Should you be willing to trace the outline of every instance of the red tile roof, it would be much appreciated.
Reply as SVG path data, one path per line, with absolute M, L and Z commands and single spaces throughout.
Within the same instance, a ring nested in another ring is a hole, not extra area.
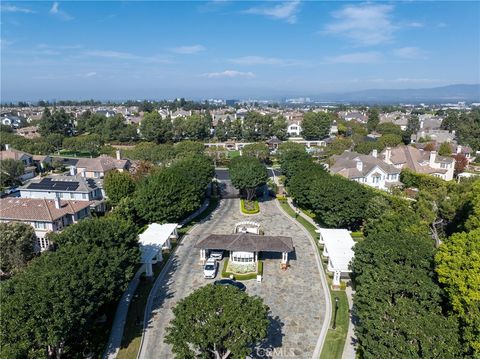
M 43 221 L 48 222 L 54 221 L 68 214 L 74 214 L 84 209 L 89 207 L 92 202 L 88 201 L 60 200 L 61 204 L 60 208 L 55 208 L 55 200 L 43 199 L 17 198 L 2 198 L 0 201 L 0 219 L 5 220 Z

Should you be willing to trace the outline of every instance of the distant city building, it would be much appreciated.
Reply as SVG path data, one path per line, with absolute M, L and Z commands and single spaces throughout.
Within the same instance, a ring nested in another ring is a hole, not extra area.
M 238 100 L 234 99 L 229 99 L 225 101 L 226 106 L 232 106 L 232 107 L 239 102 Z

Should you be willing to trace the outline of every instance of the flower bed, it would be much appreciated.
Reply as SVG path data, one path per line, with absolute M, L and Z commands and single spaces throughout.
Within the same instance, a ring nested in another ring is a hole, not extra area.
M 242 213 L 247 214 L 254 214 L 259 213 L 260 210 L 258 202 L 254 200 L 255 201 L 247 201 L 243 199 L 241 199 L 241 209 Z
M 224 261 L 223 269 L 221 274 L 223 278 L 230 278 L 233 274 L 234 280 L 247 280 L 256 279 L 258 274 L 263 275 L 263 263 L 259 260 L 257 267 L 254 263 L 250 264 L 242 265 L 230 263 L 228 257 Z M 246 272 L 246 270 L 250 270 L 252 272 Z M 246 267 L 241 269 L 237 267 Z

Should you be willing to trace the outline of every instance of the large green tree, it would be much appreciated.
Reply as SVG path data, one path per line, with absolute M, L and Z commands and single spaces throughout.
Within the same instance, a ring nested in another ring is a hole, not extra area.
M 73 123 L 73 116 L 69 113 L 65 112 L 63 108 L 59 110 L 54 110 L 53 114 L 47 107 L 46 107 L 38 124 L 39 128 L 39 131 L 42 136 L 46 136 L 50 134 L 55 133 L 63 135 L 69 135 L 72 133 Z
M 33 259 L 36 240 L 36 236 L 32 226 L 21 223 L 0 223 L 0 248 L 3 248 L 0 252 L 0 266 L 1 272 L 8 275 L 19 270 L 25 266 L 29 260 Z
M 379 112 L 378 108 L 371 108 L 368 112 L 367 128 L 369 132 L 372 132 L 376 130 L 380 122 L 379 113 Z
M 259 142 L 261 143 L 257 143 L 249 144 L 243 147 L 242 151 L 242 155 L 244 156 L 257 158 L 264 163 L 268 161 L 270 153 L 268 146 L 264 143 Z
M 157 143 L 163 143 L 171 140 L 173 135 L 172 130 L 172 124 L 170 118 L 163 119 L 158 112 L 152 112 L 145 114 L 141 122 L 139 130 L 142 137 L 149 141 L 153 141 Z
M 138 184 L 134 199 L 135 207 L 138 213 L 145 221 L 150 222 L 178 221 L 195 210 L 200 206 L 203 195 L 199 190 L 199 182 L 197 182 L 203 175 L 193 171 L 188 173 L 179 165 L 175 165 L 171 167 L 158 170 L 146 177 Z
M 131 176 L 128 172 L 110 171 L 105 175 L 103 186 L 106 194 L 109 200 L 114 204 L 118 204 L 122 198 L 132 196 L 135 189 L 135 184 Z
M 19 183 L 19 179 L 18 178 L 24 174 L 24 164 L 20 161 L 12 159 L 5 159 L 0 162 L 0 185 L 3 187 L 15 185 Z
M 304 114 L 304 118 L 301 125 L 302 129 L 302 135 L 305 139 L 310 140 L 316 140 L 325 138 L 328 135 L 332 121 L 331 117 L 328 113 L 322 112 L 308 112 Z
M 266 337 L 269 324 L 268 314 L 269 310 L 260 297 L 251 297 L 247 294 L 231 286 L 221 286 L 207 285 L 197 290 L 177 303 L 173 310 L 175 316 L 167 330 L 166 342 L 173 346 L 173 352 L 180 358 L 196 358 L 194 357 L 225 359 L 230 357 L 235 358 L 244 358 L 250 354 L 254 346 L 260 343 Z
M 454 234 L 441 244 L 435 258 L 437 263 L 436 271 L 438 274 L 439 282 L 443 284 L 447 293 L 453 312 L 458 315 L 463 331 L 463 337 L 469 346 L 468 355 L 475 357 L 480 357 L 480 228 L 467 232 L 462 232 Z
M 268 177 L 267 169 L 260 161 L 259 159 L 252 157 L 245 157 L 238 157 L 231 160 L 229 167 L 230 176 L 233 186 L 241 191 L 245 194 L 247 201 L 251 201 L 255 196 L 257 188 L 265 184 Z
M 458 358 L 461 354 L 457 323 L 453 317 L 445 317 L 442 311 L 442 293 L 433 276 L 433 260 L 434 248 L 427 229 L 418 234 L 406 229 L 411 227 L 411 223 L 405 222 L 405 215 L 387 211 L 387 213 L 374 223 L 366 238 L 355 246 L 355 257 L 351 267 L 356 289 L 354 301 L 354 313 L 358 320 L 355 330 L 359 341 L 359 350 L 363 358 Z
M 59 244 L 59 250 L 45 253 L 31 261 L 30 265 L 11 279 L 2 284 L 2 300 L 0 304 L 2 315 L 0 338 L 1 343 L 0 356 L 6 358 L 50 358 L 73 357 L 80 352 L 91 349 L 92 338 L 88 338 L 96 319 L 103 314 L 102 308 L 116 303 L 132 276 L 139 259 L 139 254 L 136 228 L 131 222 L 123 221 L 114 215 L 100 219 L 86 220 L 67 228 L 61 233 L 54 236 L 54 240 Z

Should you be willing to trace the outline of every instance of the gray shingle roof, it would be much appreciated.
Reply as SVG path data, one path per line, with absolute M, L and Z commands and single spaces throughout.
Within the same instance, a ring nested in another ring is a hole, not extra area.
M 247 233 L 239 233 L 237 234 L 229 234 L 225 235 L 221 234 L 211 234 L 205 238 L 199 241 L 195 244 L 195 248 L 206 249 L 217 249 L 233 251 L 262 252 L 260 251 L 279 252 L 290 252 L 294 250 L 292 238 L 283 236 L 266 236 Z

